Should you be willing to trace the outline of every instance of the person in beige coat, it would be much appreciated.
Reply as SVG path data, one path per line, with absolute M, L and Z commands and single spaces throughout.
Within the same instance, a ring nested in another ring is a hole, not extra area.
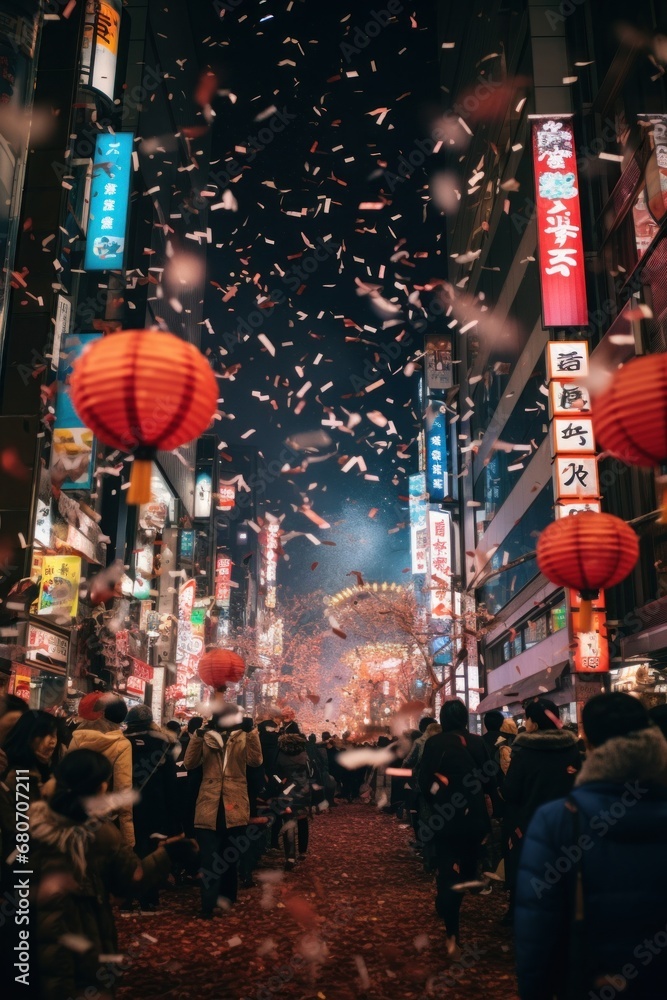
M 207 727 L 197 730 L 191 737 L 183 762 L 187 771 L 202 766 L 202 781 L 196 804 L 194 827 L 200 849 L 201 919 L 211 919 L 220 896 L 233 905 L 237 894 L 237 866 L 240 855 L 249 847 L 244 828 L 249 825 L 250 813 L 246 768 L 262 765 L 262 754 L 258 731 L 250 719 L 243 719 L 240 709 L 235 704 L 226 704 L 211 720 Z
M 68 750 L 86 749 L 95 751 L 104 755 L 112 766 L 111 791 L 115 794 L 121 794 L 123 799 L 118 810 L 118 820 L 123 846 L 133 848 L 135 844 L 132 797 L 133 778 L 132 745 L 119 727 L 127 715 L 127 706 L 123 698 L 102 696 L 104 711 L 102 717 L 94 721 L 84 721 L 73 733 Z

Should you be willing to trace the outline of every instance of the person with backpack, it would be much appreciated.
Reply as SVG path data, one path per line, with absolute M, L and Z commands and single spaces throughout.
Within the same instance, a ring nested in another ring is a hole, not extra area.
M 595 696 L 583 706 L 583 725 L 589 755 L 576 778 L 574 791 L 537 809 L 524 837 L 517 887 L 515 935 L 520 1000 L 585 999 L 661 1000 L 666 996 L 667 963 L 667 742 L 639 700 L 621 692 Z
M 486 772 L 490 770 L 488 750 L 482 738 L 468 732 L 468 709 L 459 699 L 443 703 L 440 713 L 441 733 L 428 738 L 424 746 L 418 780 L 419 787 L 432 812 L 426 830 L 420 828 L 421 839 L 432 833 L 437 866 L 436 889 L 436 910 L 445 923 L 447 954 L 455 960 L 460 954 L 460 911 L 463 892 L 455 886 L 475 881 L 482 843 L 490 831 L 490 787 Z

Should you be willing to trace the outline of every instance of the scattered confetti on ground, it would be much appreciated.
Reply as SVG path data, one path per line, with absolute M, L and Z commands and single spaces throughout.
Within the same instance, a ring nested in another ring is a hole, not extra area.
M 452 963 L 445 957 L 443 927 L 434 911 L 433 877 L 425 874 L 408 845 L 411 833 L 393 818 L 365 805 L 340 806 L 316 818 L 312 826 L 309 857 L 282 880 L 240 890 L 239 902 L 231 913 L 209 922 L 197 921 L 198 894 L 191 888 L 162 892 L 162 913 L 153 917 L 118 918 L 121 951 L 133 961 L 117 994 L 120 1000 L 228 998 L 232 1000 L 264 1000 L 269 997 L 294 997 L 303 1000 L 386 1000 L 446 997 L 450 1000 L 485 996 L 492 1000 L 517 1000 L 510 932 L 498 923 L 505 908 L 505 895 L 495 887 L 492 894 L 464 899 L 462 928 L 465 965 Z M 264 861 L 282 875 L 280 854 L 267 854 Z

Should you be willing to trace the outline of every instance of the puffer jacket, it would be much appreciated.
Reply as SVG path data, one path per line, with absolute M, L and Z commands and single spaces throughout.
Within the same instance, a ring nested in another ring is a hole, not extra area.
M 45 801 L 33 804 L 30 811 L 32 883 L 37 889 L 36 932 L 42 1000 L 83 1000 L 89 996 L 112 993 L 117 973 L 101 960 L 101 956 L 118 954 L 118 942 L 110 899 L 110 895 L 123 896 L 156 886 L 170 871 L 171 865 L 166 851 L 161 847 L 141 861 L 124 845 L 118 828 L 109 821 L 89 820 L 84 823 L 75 823 L 51 810 Z
M 505 815 L 512 829 L 524 833 L 537 808 L 547 802 L 567 794 L 573 785 L 576 774 L 581 768 L 582 758 L 577 745 L 577 737 L 569 730 L 546 730 L 530 733 L 520 733 L 513 742 L 511 760 L 502 785 L 502 796 L 506 804 Z
M 216 830 L 219 809 L 222 803 L 227 828 L 248 825 L 250 818 L 250 807 L 247 780 L 247 767 L 257 767 L 262 764 L 262 754 L 259 736 L 256 727 L 247 732 L 240 728 L 231 730 L 225 742 L 220 732 L 212 728 L 192 734 L 183 763 L 187 771 L 202 767 L 202 780 L 196 804 L 194 827 L 202 829 Z
M 304 811 L 311 803 L 311 783 L 312 767 L 309 758 L 306 739 L 303 735 L 294 733 L 285 733 L 279 736 L 276 763 L 276 773 L 283 783 L 283 794 L 290 804 L 293 811 Z
M 586 962 L 582 996 L 619 996 L 626 1000 L 665 1000 L 667 975 L 667 742 L 657 727 L 610 740 L 588 756 L 569 796 L 539 807 L 528 828 L 523 847 L 517 890 L 515 940 L 521 1000 L 550 1000 L 566 996 L 562 971 L 568 966 L 569 921 L 572 915 L 577 858 L 580 854 L 584 922 L 580 934 Z
M 116 793 L 132 792 L 132 746 L 118 726 L 103 719 L 94 722 L 86 723 L 76 729 L 69 744 L 68 751 L 79 749 L 90 749 L 103 754 L 111 765 L 113 770 L 110 790 Z M 128 793 L 128 804 L 120 807 L 118 813 L 119 825 L 124 845 L 132 848 L 135 843 L 131 800 Z

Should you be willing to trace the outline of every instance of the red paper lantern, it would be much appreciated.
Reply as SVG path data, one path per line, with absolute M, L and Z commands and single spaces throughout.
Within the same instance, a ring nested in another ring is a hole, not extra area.
M 70 383 L 71 400 L 82 421 L 103 442 L 113 448 L 134 452 L 135 457 L 127 500 L 129 504 L 150 503 L 151 464 L 157 450 L 170 451 L 198 437 L 209 425 L 217 408 L 218 389 L 216 379 L 207 361 L 195 346 L 171 334 L 145 330 L 132 330 L 108 335 L 92 344 L 75 363 Z
M 217 690 L 223 688 L 229 683 L 236 683 L 241 679 L 245 671 L 245 662 L 239 655 L 229 650 L 215 648 L 205 653 L 200 659 L 198 669 L 199 677 L 203 683 Z
M 658 466 L 667 460 L 667 354 L 653 354 L 631 360 L 617 371 L 610 386 L 594 400 L 593 417 L 596 438 L 601 447 L 628 464 L 647 467 Z M 665 519 L 667 504 L 666 487 L 662 487 L 663 523 Z
M 580 627 L 582 632 L 590 630 L 592 603 L 599 591 L 613 586 L 625 578 L 635 565 L 639 556 L 639 543 L 636 533 L 623 520 L 610 514 L 591 512 L 584 512 L 554 521 L 540 535 L 537 547 L 537 560 L 540 571 L 553 583 L 578 590 L 581 595 Z

